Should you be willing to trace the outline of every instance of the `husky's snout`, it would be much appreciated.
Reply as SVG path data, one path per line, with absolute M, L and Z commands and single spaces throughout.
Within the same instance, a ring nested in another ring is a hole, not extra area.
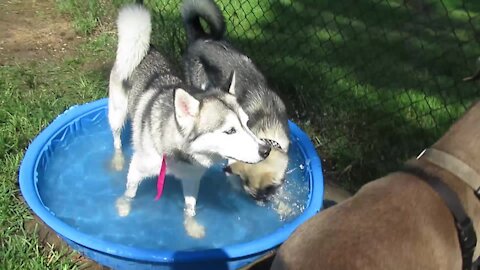
M 252 155 L 251 154 L 249 158 L 232 158 L 238 161 L 242 161 L 249 164 L 255 164 L 264 160 L 268 158 L 272 149 L 269 145 L 262 142 L 259 142 L 256 146 L 257 152 L 249 152 L 254 155 Z M 245 146 L 244 144 L 244 149 L 248 149 L 249 148 Z
M 265 159 L 269 156 L 271 149 L 271 147 L 269 145 L 265 144 L 259 144 L 259 150 L 258 152 L 261 158 Z

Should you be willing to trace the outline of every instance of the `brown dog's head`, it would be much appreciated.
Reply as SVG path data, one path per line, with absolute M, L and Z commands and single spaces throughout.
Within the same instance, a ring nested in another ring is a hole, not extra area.
M 257 200 L 265 201 L 268 200 L 269 196 L 274 194 L 278 187 L 282 185 L 284 181 L 286 169 L 288 164 L 288 155 L 284 152 L 273 149 L 268 157 L 268 158 L 261 162 L 254 164 L 249 164 L 241 162 L 236 162 L 225 168 L 225 171 L 239 176 L 242 180 L 244 190 Z

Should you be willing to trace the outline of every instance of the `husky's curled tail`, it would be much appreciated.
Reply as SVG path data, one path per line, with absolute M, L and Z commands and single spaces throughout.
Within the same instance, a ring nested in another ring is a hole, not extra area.
M 136 4 L 132 4 L 126 6 L 121 9 L 117 20 L 118 38 L 118 45 L 117 54 L 115 62 L 115 71 L 120 80 L 126 80 L 140 63 L 148 52 L 150 46 L 151 24 L 151 17 L 149 11 L 144 6 Z
M 217 40 L 223 39 L 225 34 L 225 20 L 218 6 L 213 1 L 191 0 L 184 0 L 182 8 L 182 15 L 185 25 L 187 38 L 189 43 L 201 38 L 206 38 L 206 37 Z M 200 18 L 204 19 L 209 26 L 210 30 L 209 35 L 205 32 L 200 23 Z

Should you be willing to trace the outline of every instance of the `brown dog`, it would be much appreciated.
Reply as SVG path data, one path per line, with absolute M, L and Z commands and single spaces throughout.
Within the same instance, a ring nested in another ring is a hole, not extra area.
M 349 270 L 353 269 L 412 270 L 417 269 L 430 270 L 462 270 L 462 258 L 459 240 L 453 217 L 442 198 L 424 181 L 413 175 L 402 172 L 395 172 L 367 184 L 359 190 L 357 194 L 345 201 L 320 213 L 298 228 L 280 248 L 273 262 L 272 269 L 304 269 Z M 473 178 L 478 188 L 480 181 L 478 174 L 480 170 L 480 101 L 470 109 L 432 148 L 448 153 L 462 161 L 465 168 L 473 172 Z M 457 177 L 458 173 L 435 165 L 424 158 L 408 162 L 432 175 L 437 176 L 456 193 L 467 214 L 472 220 L 477 236 L 480 236 L 480 202 L 470 187 L 461 179 Z M 473 259 L 480 255 L 480 248 L 478 242 Z

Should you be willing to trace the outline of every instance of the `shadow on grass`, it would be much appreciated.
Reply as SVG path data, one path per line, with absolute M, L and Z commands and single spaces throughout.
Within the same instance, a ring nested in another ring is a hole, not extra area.
M 476 57 L 480 56 L 480 48 L 475 40 L 479 35 L 471 21 L 480 22 L 477 4 L 470 10 L 449 10 L 445 3 L 424 3 L 427 7 L 419 11 L 416 6 L 398 1 L 382 1 L 358 0 L 351 4 L 341 1 L 300 0 L 290 3 L 286 1 L 274 1 L 265 14 L 242 32 L 260 33 L 251 39 L 242 38 L 245 34 L 235 29 L 250 17 L 227 16 L 233 24 L 231 34 L 233 43 L 247 52 L 265 72 L 288 104 L 295 104 L 290 107 L 291 116 L 296 118 L 315 140 L 332 178 L 353 190 L 365 183 L 395 169 L 399 164 L 435 141 L 480 93 L 478 85 L 462 82 L 462 78 L 473 72 Z

